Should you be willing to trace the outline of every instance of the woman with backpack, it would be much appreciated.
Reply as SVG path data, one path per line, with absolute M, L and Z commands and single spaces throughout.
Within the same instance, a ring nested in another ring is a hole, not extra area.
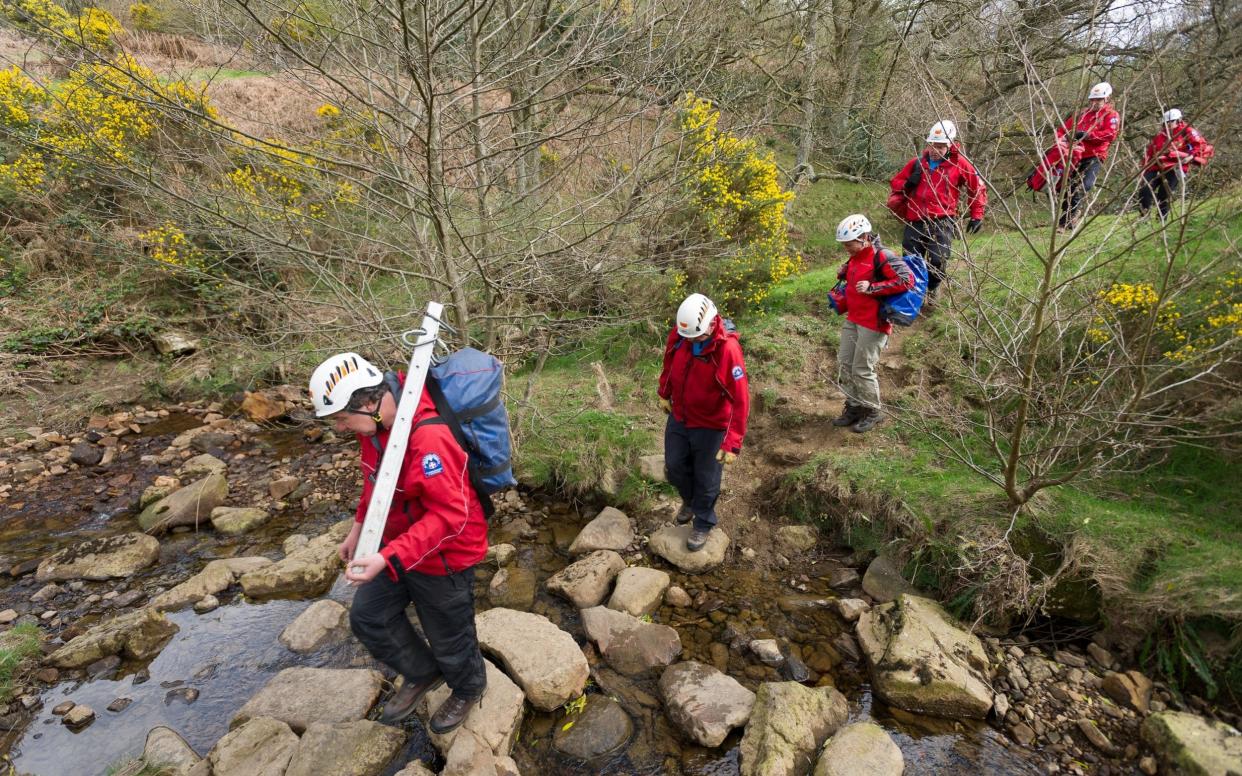
M 882 422 L 880 393 L 876 367 L 893 325 L 881 315 L 881 298 L 912 290 L 915 286 L 915 278 L 906 262 L 894 253 L 883 248 L 868 219 L 860 213 L 846 217 L 837 227 L 836 238 L 850 256 L 838 273 L 839 285 L 833 291 L 833 306 L 847 317 L 841 332 L 838 356 L 838 379 L 846 398 L 842 414 L 832 422 L 836 427 L 849 427 L 856 433 L 866 433 Z
M 1139 187 L 1139 211 L 1141 216 L 1146 216 L 1154 201 L 1157 206 L 1161 220 L 1165 220 L 1169 213 L 1172 196 L 1192 166 L 1205 166 L 1215 151 L 1200 132 L 1183 119 L 1183 114 L 1177 107 L 1165 112 L 1162 117 L 1161 129 L 1148 144 L 1144 158 L 1144 172 Z
M 668 335 L 658 390 L 660 404 L 668 415 L 664 438 L 666 476 L 682 496 L 682 505 L 675 519 L 680 526 L 694 521 L 687 542 L 687 550 L 700 551 L 718 520 L 714 507 L 719 495 L 724 464 L 736 461 L 747 427 L 749 404 L 748 378 L 739 339 L 730 321 L 721 319 L 713 302 L 703 294 L 690 294 L 678 308 L 675 328 Z
M 359 441 L 364 482 L 353 528 L 338 550 L 349 581 L 360 585 L 350 608 L 351 630 L 374 657 L 403 675 L 403 684 L 385 705 L 380 721 L 391 725 L 408 717 L 426 693 L 447 682 L 453 693 L 433 714 L 428 725 L 434 733 L 444 734 L 459 726 L 486 689 L 486 673 L 476 634 L 473 591 L 475 566 L 484 559 L 488 545 L 485 512 L 468 473 L 468 455 L 445 423 L 440 420 L 431 391 L 424 388 L 413 419 L 413 426 L 378 552 L 354 558 L 382 454 L 395 419 L 404 374 L 384 373 L 356 353 L 341 353 L 326 360 L 312 374 L 309 385 L 316 416 L 329 421 L 338 434 L 353 433 Z M 413 602 L 426 640 L 413 629 L 405 611 Z

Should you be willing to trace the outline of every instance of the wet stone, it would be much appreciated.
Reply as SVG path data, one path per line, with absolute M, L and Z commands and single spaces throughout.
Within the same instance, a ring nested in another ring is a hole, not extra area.
M 175 689 L 166 693 L 164 701 L 165 705 L 169 705 L 175 702 L 180 702 L 188 705 L 194 703 L 200 695 L 200 691 L 195 688 L 184 687 Z
M 633 724 L 629 716 L 616 701 L 602 695 L 590 695 L 585 709 L 579 714 L 568 719 L 569 725 L 562 723 L 554 732 L 553 745 L 560 753 L 585 761 L 591 761 L 613 754 L 627 745 L 633 733 Z
M 125 710 L 127 708 L 133 703 L 133 699 L 128 697 L 120 697 L 113 700 L 106 708 L 109 712 L 118 713 Z
M 68 711 L 62 719 L 63 723 L 72 728 L 82 728 L 87 726 L 93 722 L 95 718 L 95 713 L 92 708 L 84 704 L 78 704 Z

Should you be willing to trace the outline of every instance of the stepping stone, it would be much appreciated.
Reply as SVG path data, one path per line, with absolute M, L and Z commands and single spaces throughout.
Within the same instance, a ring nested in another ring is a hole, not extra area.
M 483 650 L 498 657 L 507 672 L 522 689 L 533 706 L 544 711 L 553 711 L 568 701 L 582 694 L 589 672 L 589 666 L 580 648 L 571 635 L 559 628 L 544 616 L 509 609 L 493 608 L 476 616 L 476 627 L 479 641 Z

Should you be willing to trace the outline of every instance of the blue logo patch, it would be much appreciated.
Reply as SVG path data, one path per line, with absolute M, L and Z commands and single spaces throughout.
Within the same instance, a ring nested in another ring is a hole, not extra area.
M 425 479 L 443 473 L 443 465 L 439 456 L 434 453 L 427 453 L 422 460 L 422 467 Z
M 739 366 L 734 366 L 732 370 L 732 376 L 735 381 L 740 380 L 744 375 L 743 367 Z

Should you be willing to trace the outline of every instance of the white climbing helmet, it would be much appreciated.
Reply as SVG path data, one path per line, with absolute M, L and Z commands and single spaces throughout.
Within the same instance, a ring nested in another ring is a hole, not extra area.
M 841 242 L 848 242 L 870 233 L 872 228 L 870 221 L 863 214 L 854 214 L 847 217 L 840 222 L 836 230 L 836 241 Z
M 926 142 L 931 143 L 950 143 L 956 140 L 957 134 L 957 130 L 953 121 L 949 120 L 941 120 L 932 126 L 926 138 Z
M 1110 83 L 1105 81 L 1098 83 L 1092 87 L 1089 93 L 1089 99 L 1106 99 L 1112 95 L 1113 89 Z
M 360 355 L 350 352 L 333 355 L 315 369 L 309 381 L 309 388 L 316 417 L 322 418 L 344 409 L 353 393 L 360 389 L 379 385 L 383 380 L 383 373 Z
M 1182 120 L 1183 115 L 1180 109 L 1172 108 L 1164 113 L 1162 120 L 1165 123 L 1169 123 Z
M 717 316 L 717 308 L 709 298 L 699 293 L 693 293 L 682 302 L 677 312 L 677 330 L 679 335 L 686 338 L 695 338 L 706 333 Z

